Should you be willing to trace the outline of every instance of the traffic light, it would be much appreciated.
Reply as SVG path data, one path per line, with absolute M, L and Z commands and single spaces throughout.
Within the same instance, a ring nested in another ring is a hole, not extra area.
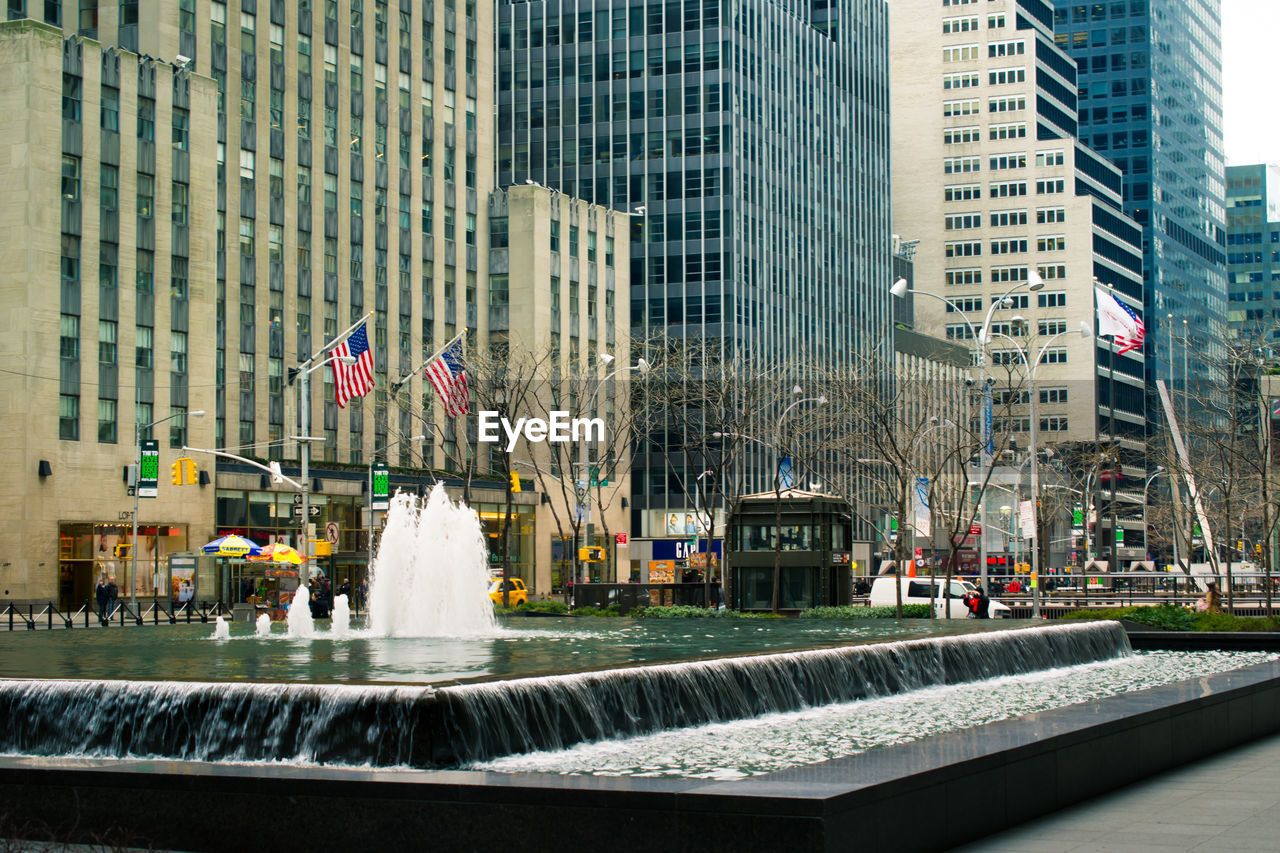
M 521 492 L 521 484 L 519 475 L 517 471 L 512 470 L 510 473 L 510 491 L 513 493 L 517 493 Z
M 128 559 L 130 553 L 131 545 L 129 544 L 116 544 L 113 550 L 114 556 L 119 559 Z
M 180 457 L 171 464 L 171 482 L 175 485 L 194 484 L 198 483 L 198 473 L 196 464 L 193 459 L 186 457 Z
M 596 546 L 584 546 L 579 548 L 579 558 L 580 562 L 604 562 L 604 548 Z

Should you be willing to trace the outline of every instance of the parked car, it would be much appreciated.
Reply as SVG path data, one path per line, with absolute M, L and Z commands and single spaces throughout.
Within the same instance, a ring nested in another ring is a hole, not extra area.
M 945 578 L 881 576 L 874 579 L 869 600 L 870 606 L 896 606 L 895 580 L 902 584 L 902 603 L 929 605 L 930 601 L 930 583 L 936 587 L 933 594 L 935 615 L 940 618 L 945 616 L 944 606 L 950 605 L 950 618 L 967 618 L 969 610 L 962 599 L 977 588 L 972 583 L 958 578 L 952 578 L 947 596 L 942 595 Z M 989 609 L 990 618 L 1008 618 L 1012 615 L 1009 607 L 991 598 Z
M 518 578 L 492 580 L 490 584 L 489 596 L 495 604 L 503 605 L 504 586 L 507 591 L 509 607 L 528 602 L 528 593 L 523 581 Z

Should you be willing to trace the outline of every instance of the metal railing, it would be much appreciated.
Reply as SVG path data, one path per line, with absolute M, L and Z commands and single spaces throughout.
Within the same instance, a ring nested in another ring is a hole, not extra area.
M 75 610 L 64 612 L 52 602 L 47 602 L 42 607 L 29 603 L 24 606 L 6 602 L 0 610 L 0 630 L 7 626 L 8 631 L 85 627 L 104 627 L 110 624 L 141 626 L 145 625 L 207 623 L 230 612 L 221 601 L 189 603 L 176 606 L 161 600 L 146 601 L 141 599 L 134 607 L 126 601 L 117 600 L 106 618 L 101 618 L 94 600 L 87 600 Z

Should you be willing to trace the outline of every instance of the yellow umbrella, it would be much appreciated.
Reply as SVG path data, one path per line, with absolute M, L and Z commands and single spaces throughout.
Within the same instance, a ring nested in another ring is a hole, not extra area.
M 287 563 L 299 565 L 307 559 L 293 548 L 282 543 L 274 543 L 263 547 L 260 554 L 249 559 L 256 561 L 267 561 L 277 563 Z

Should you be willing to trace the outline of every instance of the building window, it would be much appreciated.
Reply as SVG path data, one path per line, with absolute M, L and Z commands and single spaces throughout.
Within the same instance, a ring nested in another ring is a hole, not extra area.
M 136 290 L 140 293 L 151 293 L 154 289 L 154 255 L 151 251 L 139 249 L 137 253 L 136 268 Z
M 119 106 L 120 94 L 118 88 L 104 85 L 101 90 L 100 115 L 100 127 L 103 132 L 119 132 Z
M 173 111 L 171 141 L 175 149 L 186 151 L 189 146 L 189 114 L 187 110 L 175 107 Z
M 79 202 L 80 198 L 80 157 L 63 154 L 62 160 L 61 193 L 64 200 Z
M 148 219 L 154 215 L 154 177 L 147 174 L 138 174 L 137 179 L 137 214 L 139 218 Z
M 186 183 L 173 182 L 172 187 L 172 197 L 171 220 L 174 225 L 183 226 L 188 225 L 188 215 L 189 187 Z
M 79 359 L 79 345 L 80 319 L 77 315 L 62 314 L 60 318 L 60 358 L 74 360 Z
M 135 364 L 137 368 L 148 369 L 153 368 L 153 339 L 154 331 L 152 327 L 146 326 L 136 326 L 135 353 Z
M 118 190 L 119 172 L 116 166 L 103 163 L 100 167 L 100 190 L 99 197 L 101 209 L 105 211 L 113 211 L 118 209 Z
M 1066 296 L 1065 292 L 1041 292 L 1037 294 L 1037 306 L 1041 308 L 1052 308 L 1065 307 L 1066 303 Z
M 67 121 L 81 122 L 81 93 L 82 83 L 81 78 L 75 75 L 63 73 L 62 82 L 62 118 Z
M 117 322 L 108 320 L 100 320 L 98 336 L 98 360 L 100 364 L 109 365 L 115 365 L 117 360 L 117 344 L 118 326 Z
M 75 395 L 64 395 L 59 397 L 59 440 L 79 440 L 79 397 Z
M 171 373 L 186 373 L 187 369 L 188 339 L 187 333 L 179 331 L 171 331 L 170 336 L 171 362 Z
M 117 401 L 109 399 L 98 399 L 98 443 L 117 443 Z

